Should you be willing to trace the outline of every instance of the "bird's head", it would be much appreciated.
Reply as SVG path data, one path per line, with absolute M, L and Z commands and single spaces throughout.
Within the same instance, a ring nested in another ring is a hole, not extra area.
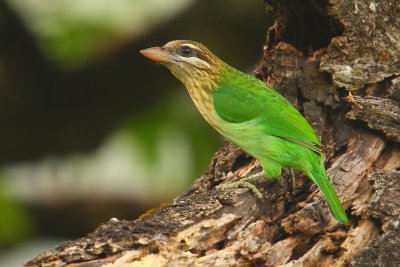
M 140 51 L 141 54 L 154 61 L 164 65 L 180 80 L 186 85 L 206 83 L 209 82 L 210 78 L 220 71 L 226 64 L 217 57 L 208 49 L 202 44 L 193 41 L 185 40 L 173 40 L 161 47 L 152 47 Z

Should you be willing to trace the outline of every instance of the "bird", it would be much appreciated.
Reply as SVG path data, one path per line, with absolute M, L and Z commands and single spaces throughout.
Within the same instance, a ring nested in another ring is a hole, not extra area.
M 220 59 L 201 43 L 189 40 L 173 40 L 160 47 L 152 47 L 140 50 L 141 54 L 151 60 L 166 66 L 173 75 L 181 81 L 186 88 L 198 110 L 208 123 L 226 138 L 256 159 L 262 167 L 264 176 L 268 179 L 279 179 L 282 175 L 282 169 L 296 170 L 305 174 L 312 182 L 316 183 L 323 194 L 336 220 L 341 223 L 346 223 L 348 219 L 345 211 L 329 180 L 323 162 L 322 147 L 319 139 L 311 126 L 299 111 L 285 98 L 274 89 L 255 77 L 237 70 Z M 221 187 L 222 189 L 240 186 L 248 187 L 259 196 L 259 192 L 253 184 L 255 178 L 251 176 L 238 181 Z

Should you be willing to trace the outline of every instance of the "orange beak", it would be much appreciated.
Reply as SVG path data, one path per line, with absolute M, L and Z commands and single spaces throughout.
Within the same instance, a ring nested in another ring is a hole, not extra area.
M 156 62 L 161 63 L 172 63 L 176 61 L 178 61 L 177 60 L 176 56 L 167 51 L 161 47 L 152 47 L 146 49 L 140 50 L 140 53 L 149 59 Z

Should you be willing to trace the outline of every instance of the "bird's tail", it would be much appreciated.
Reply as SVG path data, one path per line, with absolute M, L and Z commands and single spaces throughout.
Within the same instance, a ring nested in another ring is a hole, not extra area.
M 324 195 L 330 207 L 335 218 L 341 223 L 346 223 L 348 220 L 345 211 L 332 186 L 326 173 L 323 162 L 321 157 L 320 162 L 317 166 L 314 166 L 313 170 L 309 174 L 310 178 L 316 183 Z

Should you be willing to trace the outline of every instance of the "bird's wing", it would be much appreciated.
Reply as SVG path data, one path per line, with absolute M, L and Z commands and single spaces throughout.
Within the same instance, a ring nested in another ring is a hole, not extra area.
M 240 123 L 256 119 L 262 124 L 267 134 L 279 137 L 294 143 L 301 145 L 321 154 L 322 152 L 320 142 L 313 129 L 305 119 L 293 105 L 276 91 L 253 77 L 249 76 L 241 81 L 220 86 L 214 91 L 213 95 L 214 107 L 217 114 L 224 120 L 234 123 Z

